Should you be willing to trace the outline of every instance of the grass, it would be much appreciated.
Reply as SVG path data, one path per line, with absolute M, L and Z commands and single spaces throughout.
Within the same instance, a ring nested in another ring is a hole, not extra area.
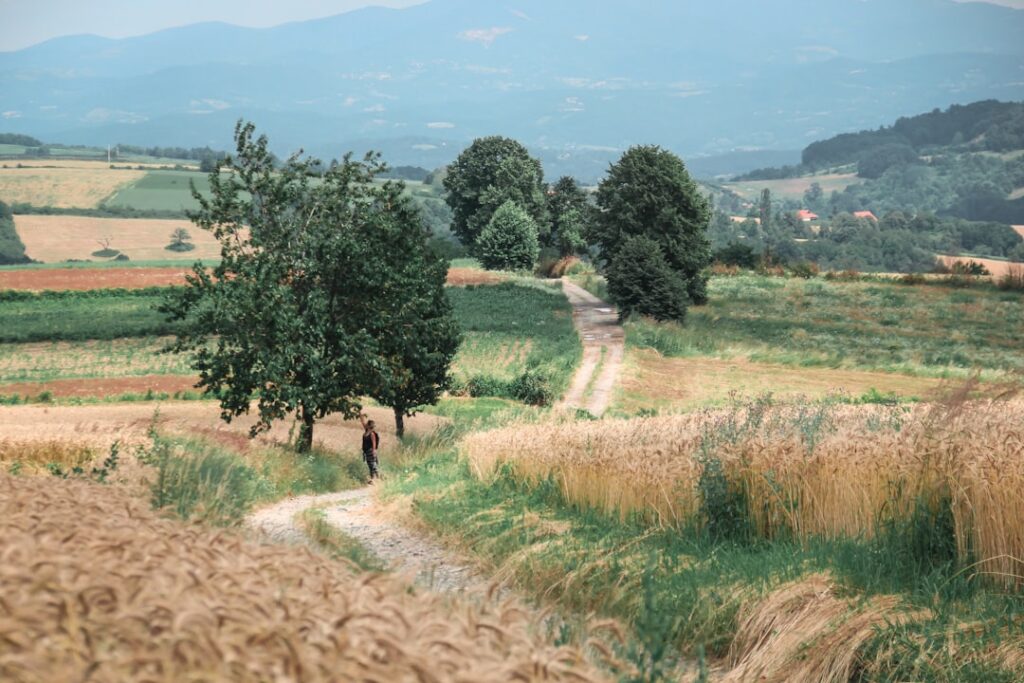
M 386 567 L 383 561 L 365 548 L 358 540 L 339 530 L 328 522 L 322 508 L 308 508 L 297 515 L 296 521 L 305 535 L 319 548 L 333 558 L 343 558 L 353 563 L 362 570 L 378 572 L 384 571 Z
M 805 193 L 815 181 L 819 183 L 826 197 L 830 196 L 833 191 L 841 192 L 847 187 L 861 181 L 854 172 L 847 174 L 830 174 L 789 179 L 773 180 L 747 181 L 727 183 L 723 185 L 749 201 L 756 201 L 764 189 L 769 189 L 773 197 L 777 199 L 791 199 L 802 202 Z
M 690 307 L 685 325 L 663 324 L 642 320 L 627 323 L 627 343 L 634 348 L 652 348 L 669 357 L 745 358 L 752 361 L 803 367 L 841 368 L 899 373 L 927 377 L 963 377 L 980 370 L 983 377 L 995 379 L 1024 369 L 1024 358 L 1019 351 L 1024 345 L 1024 297 L 1015 292 L 1000 292 L 993 287 L 962 289 L 942 285 L 910 286 L 882 281 L 836 282 L 744 275 L 709 280 L 710 300 L 706 307 Z
M 0 343 L 0 384 L 20 382 L 40 382 L 63 379 L 104 379 L 153 375 L 193 375 L 186 356 L 158 353 L 173 339 L 169 337 L 140 337 L 108 340 L 92 340 L 77 342 Z

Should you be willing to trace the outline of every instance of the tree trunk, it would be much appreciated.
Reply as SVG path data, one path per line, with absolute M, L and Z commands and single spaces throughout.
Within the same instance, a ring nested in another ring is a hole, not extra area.
M 297 451 L 300 453 L 307 453 L 312 449 L 313 439 L 313 430 L 315 418 L 312 412 L 304 408 L 301 412 L 302 423 L 300 427 L 297 444 Z
M 405 418 L 404 410 L 395 407 L 394 411 L 397 437 L 401 440 L 404 436 L 404 416 Z

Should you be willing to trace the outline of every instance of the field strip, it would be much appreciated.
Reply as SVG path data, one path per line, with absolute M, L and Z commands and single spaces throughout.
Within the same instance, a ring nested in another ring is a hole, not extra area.
M 606 411 L 610 403 L 614 387 L 620 372 L 624 355 L 624 331 L 620 324 L 614 308 L 568 280 L 563 278 L 563 290 L 573 307 L 575 323 L 584 348 L 582 361 L 563 400 L 558 405 L 558 409 L 583 409 L 598 417 Z M 593 379 L 590 395 L 585 395 Z M 599 368 L 601 372 L 594 381 L 594 376 Z M 604 349 L 604 357 L 602 362 L 602 349 Z
M 408 529 L 387 521 L 376 509 L 370 487 L 353 491 L 291 498 L 253 513 L 247 520 L 247 525 L 273 542 L 300 544 L 308 543 L 307 538 L 293 520 L 306 509 L 317 508 L 322 509 L 327 523 L 355 539 L 374 555 L 384 561 L 390 570 L 413 578 L 421 587 L 438 592 L 457 594 L 469 592 L 486 593 L 489 589 L 489 584 L 468 565 L 438 543 Z

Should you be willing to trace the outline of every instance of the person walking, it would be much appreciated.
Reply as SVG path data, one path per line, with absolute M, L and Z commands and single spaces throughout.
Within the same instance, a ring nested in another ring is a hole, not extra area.
M 378 462 L 379 436 L 375 430 L 375 421 L 366 419 L 368 418 L 364 413 L 360 413 L 359 417 L 364 430 L 362 441 L 362 447 L 363 457 L 369 469 L 370 483 L 379 478 Z

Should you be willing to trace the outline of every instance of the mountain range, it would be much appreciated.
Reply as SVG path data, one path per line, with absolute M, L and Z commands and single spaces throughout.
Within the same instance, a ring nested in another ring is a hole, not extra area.
M 729 173 L 799 161 L 799 148 L 839 132 L 875 127 L 903 114 L 988 98 L 1024 100 L 1024 11 L 987 4 L 932 0 L 716 0 L 638 0 L 634 2 L 433 0 L 404 10 L 369 8 L 327 18 L 258 30 L 211 22 L 121 40 L 72 35 L 0 55 L 0 129 L 69 144 L 127 144 L 228 147 L 236 119 L 254 120 L 281 155 L 300 148 L 329 159 L 350 150 L 380 149 L 390 163 L 433 167 L 448 162 L 474 137 L 496 133 L 519 138 L 544 159 L 549 175 L 569 171 L 588 181 L 600 175 L 609 161 L 631 144 L 654 142 L 684 155 L 697 173 Z

